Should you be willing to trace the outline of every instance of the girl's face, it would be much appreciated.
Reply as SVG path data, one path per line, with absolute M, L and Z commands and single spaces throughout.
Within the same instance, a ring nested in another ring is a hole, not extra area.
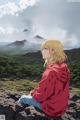
M 50 50 L 48 48 L 44 48 L 42 51 L 42 53 L 43 59 L 50 58 L 51 54 L 50 55 Z

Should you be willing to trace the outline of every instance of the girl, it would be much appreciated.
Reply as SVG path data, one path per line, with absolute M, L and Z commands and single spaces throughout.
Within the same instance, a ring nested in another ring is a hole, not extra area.
M 57 117 L 63 115 L 68 107 L 69 91 L 70 93 L 69 89 L 70 77 L 70 72 L 67 64 L 66 63 L 67 57 L 64 51 L 64 49 L 63 45 L 60 41 L 56 40 L 47 40 L 43 42 L 41 46 L 41 50 L 42 56 L 45 62 L 44 61 L 45 70 L 42 75 L 42 77 L 38 85 L 38 87 L 32 90 L 29 95 L 22 95 L 20 99 L 19 98 L 18 103 L 26 105 L 31 105 L 41 110 L 46 114 L 50 116 L 54 116 Z

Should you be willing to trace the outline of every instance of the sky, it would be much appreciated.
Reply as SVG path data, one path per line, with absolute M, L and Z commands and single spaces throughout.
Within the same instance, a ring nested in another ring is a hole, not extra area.
M 57 39 L 61 41 L 64 45 L 65 48 L 70 49 L 75 48 L 79 48 L 80 46 L 80 11 L 80 0 L 4 0 L 6 1 L 0 0 L 0 42 L 13 42 L 13 41 L 26 39 L 27 40 L 32 40 L 34 39 L 30 39 L 37 35 L 39 35 L 43 37 L 45 39 Z M 27 29 L 26 33 L 25 31 L 24 33 L 24 29 Z

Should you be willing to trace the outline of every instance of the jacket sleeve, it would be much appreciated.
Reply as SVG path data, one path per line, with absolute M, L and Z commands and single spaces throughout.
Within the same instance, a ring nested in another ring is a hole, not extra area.
M 49 70 L 45 70 L 45 71 L 42 76 L 41 81 L 39 83 L 38 87 L 34 90 L 33 91 L 31 95 L 37 100 L 37 101 L 42 102 L 49 98 L 54 92 L 55 80 L 55 76 L 54 72 Z

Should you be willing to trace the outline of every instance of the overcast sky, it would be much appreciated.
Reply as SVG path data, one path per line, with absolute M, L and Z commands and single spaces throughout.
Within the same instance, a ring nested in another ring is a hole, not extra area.
M 65 48 L 76 48 L 80 47 L 80 0 L 4 0 L 6 1 L 0 0 L 0 42 L 11 42 L 17 40 L 30 39 L 28 38 L 32 37 L 36 35 L 39 35 L 47 39 L 59 39 L 64 44 Z M 24 32 L 23 31 L 24 29 L 28 29 L 28 31 Z

